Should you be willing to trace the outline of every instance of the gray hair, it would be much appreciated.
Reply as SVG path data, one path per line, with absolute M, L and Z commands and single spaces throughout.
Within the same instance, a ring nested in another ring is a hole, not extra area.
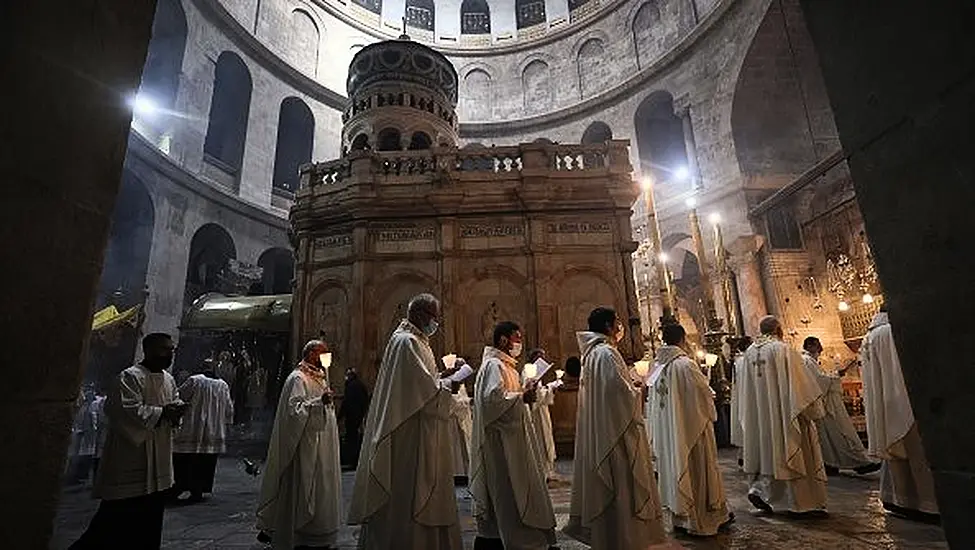
M 328 348 L 325 342 L 321 340 L 317 339 L 310 340 L 304 345 L 302 353 L 302 359 L 306 359 L 313 349 L 319 347 L 323 347 Z
M 408 304 L 408 315 L 411 315 L 416 312 L 421 310 L 425 312 L 439 307 L 440 301 L 433 295 L 429 293 L 422 293 L 413 297 Z
M 760 321 L 760 332 L 764 335 L 771 335 L 775 333 L 781 326 L 780 322 L 775 316 L 769 315 L 764 317 Z

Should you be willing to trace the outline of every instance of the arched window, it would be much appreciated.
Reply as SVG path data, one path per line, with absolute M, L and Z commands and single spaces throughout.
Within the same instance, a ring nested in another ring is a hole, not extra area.
M 204 146 L 205 155 L 222 169 L 236 178 L 239 174 L 242 163 L 248 121 L 252 84 L 250 73 L 241 58 L 234 53 L 226 51 L 218 56 L 207 131 Z
M 314 117 L 308 106 L 301 99 L 294 97 L 288 97 L 282 101 L 280 109 L 273 176 L 273 190 L 293 193 L 297 190 L 299 182 L 298 167 L 311 161 L 314 131 Z
M 461 7 L 461 34 L 467 34 L 474 35 L 491 33 L 490 10 L 486 0 L 463 0 Z
M 203 226 L 197 230 L 191 241 L 184 297 L 184 307 L 188 306 L 197 298 L 206 293 L 223 291 L 225 286 L 221 282 L 225 277 L 231 259 L 236 259 L 236 251 L 233 239 L 223 227 L 211 223 Z
M 642 101 L 635 114 L 634 124 L 640 161 L 640 170 L 643 175 L 652 175 L 658 183 L 678 183 L 676 176 L 681 168 L 687 168 L 687 159 L 682 122 L 674 113 L 673 98 L 668 92 L 654 92 Z M 685 184 L 690 188 L 690 181 Z
M 290 250 L 283 248 L 271 248 L 262 253 L 258 260 L 257 265 L 262 268 L 262 276 L 261 281 L 255 284 L 251 289 L 250 295 L 266 295 L 287 294 L 292 292 L 291 283 L 294 277 L 294 258 Z
M 124 170 L 118 196 L 113 210 L 107 247 L 99 285 L 98 308 L 113 304 L 120 308 L 129 307 L 141 301 L 146 283 L 153 232 L 155 214 L 152 199 L 145 185 L 128 170 Z
M 296 68 L 309 75 L 313 76 L 317 75 L 320 35 L 319 29 L 311 15 L 300 9 L 292 10 L 290 25 L 290 35 L 291 45 L 288 50 L 293 58 Z
M 473 69 L 464 76 L 463 83 L 463 93 L 460 99 L 460 111 L 466 115 L 467 120 L 480 121 L 491 121 L 493 108 L 492 81 L 491 77 L 486 71 L 479 69 Z
M 409 150 L 422 150 L 429 149 L 432 145 L 432 140 L 428 134 L 419 131 L 413 133 L 411 137 L 411 141 L 409 146 Z
M 187 37 L 187 25 L 185 13 L 179 0 L 159 0 L 156 9 L 151 38 L 141 83 L 140 94 L 160 107 L 171 109 L 175 105 Z
M 548 64 L 542 60 L 536 59 L 526 65 L 522 74 L 525 112 L 531 114 L 545 111 L 552 106 L 552 91 L 551 72 Z
M 378 133 L 377 140 L 377 151 L 397 151 L 402 150 L 401 137 L 399 130 L 392 128 L 385 128 Z
M 407 25 L 420 29 L 433 32 L 435 27 L 435 9 L 433 0 L 406 0 L 406 19 Z
M 605 60 L 605 50 L 602 39 L 592 38 L 585 42 L 579 50 L 577 58 L 577 66 L 579 82 L 580 98 L 584 99 L 598 94 L 608 88 L 607 83 L 612 82 L 610 73 L 612 65 Z
M 516 14 L 516 25 L 517 29 L 521 29 L 544 23 L 546 22 L 545 0 L 515 0 Z
M 582 136 L 581 141 L 582 144 L 601 144 L 613 139 L 612 131 L 608 125 L 601 121 L 595 121 L 586 128 Z
M 350 146 L 350 150 L 355 151 L 364 150 L 368 150 L 370 147 L 367 135 L 363 133 L 356 136 L 353 140 Z

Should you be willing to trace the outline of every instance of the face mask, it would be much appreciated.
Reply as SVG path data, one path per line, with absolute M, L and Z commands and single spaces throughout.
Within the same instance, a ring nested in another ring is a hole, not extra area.
M 439 323 L 435 320 L 431 320 L 424 328 L 423 331 L 428 338 L 433 336 L 437 331 L 439 327 Z
M 514 342 L 510 351 L 510 356 L 515 358 L 521 355 L 522 349 L 522 342 Z

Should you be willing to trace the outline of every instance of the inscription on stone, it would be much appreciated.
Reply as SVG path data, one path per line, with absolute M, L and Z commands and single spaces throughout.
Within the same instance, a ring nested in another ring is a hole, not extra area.
M 315 239 L 314 244 L 315 248 L 333 248 L 347 246 L 351 246 L 352 242 L 352 234 L 342 234 L 340 235 L 332 235 Z
M 523 225 L 508 224 L 488 225 L 463 225 L 460 229 L 460 236 L 463 238 L 503 237 L 521 236 L 525 234 Z
M 610 223 L 606 222 L 563 222 L 559 223 L 549 223 L 546 230 L 550 233 L 611 233 L 612 229 Z
M 369 232 L 377 241 L 384 242 L 395 242 L 419 240 L 427 240 L 435 238 L 435 228 L 431 226 L 418 226 L 414 224 L 377 224 L 369 228 Z

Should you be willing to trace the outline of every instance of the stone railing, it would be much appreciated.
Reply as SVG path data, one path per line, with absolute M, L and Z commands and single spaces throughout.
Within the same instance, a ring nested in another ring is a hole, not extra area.
M 362 151 L 353 152 L 343 159 L 306 165 L 301 168 L 302 188 L 338 184 L 351 177 L 381 176 L 385 178 L 419 176 L 447 173 L 456 173 L 465 180 L 478 173 L 500 175 L 521 173 L 526 170 L 532 170 L 534 174 L 546 171 L 557 173 L 599 171 L 629 174 L 631 170 L 628 154 L 628 140 L 614 140 L 603 144 L 593 145 L 537 143 L 498 147 L 436 148 L 428 150 L 380 152 Z

